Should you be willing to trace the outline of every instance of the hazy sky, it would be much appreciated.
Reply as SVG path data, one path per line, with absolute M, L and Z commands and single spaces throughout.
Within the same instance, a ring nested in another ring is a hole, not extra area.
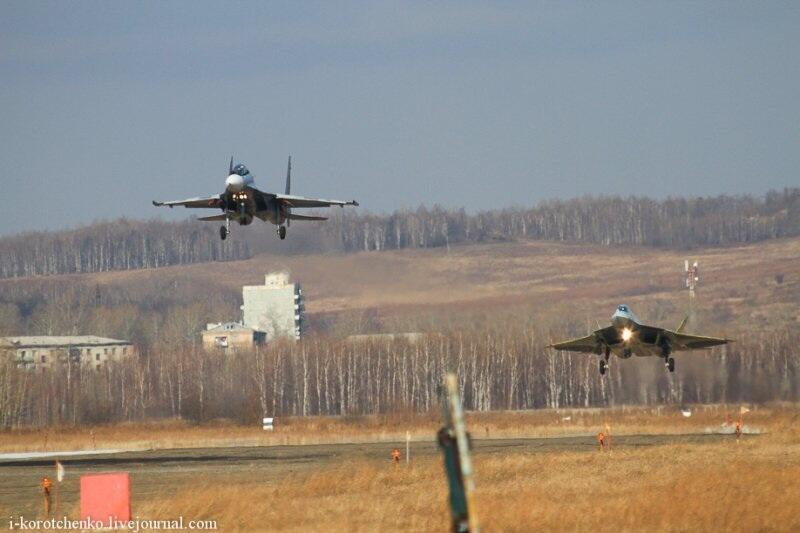
M 248 164 L 262 190 L 282 190 L 287 154 L 294 155 L 293 193 L 361 201 L 362 209 L 384 211 L 426 203 L 477 209 L 534 204 L 542 199 L 604 193 L 657 196 L 754 192 L 800 185 L 800 2 L 625 2 L 357 3 L 56 2 L 0 2 L 0 183 L 4 206 L 0 213 L 0 234 L 33 229 L 71 227 L 107 217 L 189 216 L 189 210 L 156 210 L 151 199 L 176 199 L 221 192 L 231 153 Z

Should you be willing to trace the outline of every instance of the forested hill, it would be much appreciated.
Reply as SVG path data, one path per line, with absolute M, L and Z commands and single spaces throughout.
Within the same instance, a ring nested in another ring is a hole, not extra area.
M 63 231 L 28 233 L 0 238 L 0 278 L 135 269 L 211 261 L 245 259 L 257 253 L 296 253 L 330 251 L 363 251 L 446 246 L 450 244 L 521 238 L 592 243 L 606 245 L 639 245 L 659 247 L 686 248 L 756 242 L 768 239 L 800 235 L 800 187 L 768 192 L 764 197 L 726 196 L 656 200 L 643 197 L 586 197 L 572 200 L 543 202 L 532 208 L 508 208 L 469 214 L 464 210 L 448 210 L 437 207 L 398 211 L 387 215 L 376 215 L 363 211 L 331 211 L 332 220 L 322 223 L 295 224 L 290 229 L 289 238 L 282 242 L 277 239 L 273 228 L 257 221 L 249 228 L 235 227 L 232 238 L 223 243 L 219 239 L 216 225 L 194 221 L 172 222 L 121 219 Z

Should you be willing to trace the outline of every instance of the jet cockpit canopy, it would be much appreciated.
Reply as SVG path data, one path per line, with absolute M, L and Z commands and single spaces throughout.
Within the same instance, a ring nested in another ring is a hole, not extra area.
M 249 174 L 249 171 L 245 165 L 240 163 L 236 165 L 233 169 L 233 173 L 238 175 L 241 176 L 245 176 Z

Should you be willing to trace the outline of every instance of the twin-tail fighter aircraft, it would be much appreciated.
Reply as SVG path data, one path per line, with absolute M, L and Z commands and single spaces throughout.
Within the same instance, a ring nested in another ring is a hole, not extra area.
M 185 200 L 160 202 L 152 201 L 154 206 L 183 206 L 187 208 L 217 208 L 222 210 L 222 214 L 198 218 L 202 221 L 224 221 L 225 225 L 220 227 L 220 237 L 224 241 L 230 233 L 230 221 L 234 220 L 243 226 L 249 225 L 255 217 L 278 226 L 277 231 L 280 239 L 285 239 L 288 225 L 293 221 L 305 220 L 309 221 L 326 220 L 326 217 L 304 215 L 293 213 L 294 208 L 317 208 L 334 206 L 359 205 L 355 200 L 347 201 L 308 198 L 290 194 L 291 184 L 291 157 L 289 157 L 284 194 L 262 192 L 254 186 L 254 177 L 243 163 L 235 164 L 232 156 L 223 194 L 203 198 L 192 198 Z
M 627 305 L 619 305 L 611 318 L 612 326 L 599 329 L 587 336 L 549 345 L 557 350 L 593 353 L 601 356 L 599 368 L 601 375 L 606 373 L 611 352 L 625 360 L 633 355 L 662 357 L 670 373 L 675 371 L 675 359 L 670 356 L 672 352 L 689 350 L 704 349 L 733 342 L 729 339 L 690 335 L 682 332 L 687 320 L 686 317 L 675 331 L 662 328 L 644 325 L 631 311 Z

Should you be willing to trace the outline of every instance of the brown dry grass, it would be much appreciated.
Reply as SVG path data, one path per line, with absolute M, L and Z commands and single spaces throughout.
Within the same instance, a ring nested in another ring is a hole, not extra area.
M 221 420 L 201 425 L 194 425 L 178 420 L 142 423 L 128 423 L 89 427 L 56 427 L 43 430 L 16 430 L 0 432 L 0 452 L 31 452 L 106 449 L 122 449 L 131 450 L 244 446 L 297 445 L 354 442 L 395 442 L 404 440 L 407 430 L 414 440 L 429 440 L 441 424 L 438 412 L 372 416 L 290 417 L 276 419 L 275 431 L 265 432 L 258 426 L 243 426 Z M 690 418 L 684 417 L 677 406 L 600 408 L 516 411 L 469 412 L 467 422 L 474 438 L 524 438 L 590 435 L 609 424 L 614 434 L 678 434 L 701 433 L 720 429 L 722 424 L 736 419 L 740 405 L 706 405 L 690 406 L 693 414 Z M 794 426 L 800 426 L 800 411 L 794 404 L 775 404 L 752 406 L 752 411 L 745 415 L 746 424 L 763 430 L 784 433 Z
M 800 475 L 800 447 L 797 440 L 766 436 L 711 445 L 670 445 L 638 449 L 619 448 L 607 453 L 582 451 L 521 454 L 512 452 L 501 457 L 475 457 L 477 489 L 476 510 L 485 531 L 598 531 L 797 531 L 800 526 L 800 492 L 797 481 Z M 426 456 L 407 469 L 364 462 L 326 468 L 311 474 L 301 474 L 272 485 L 253 483 L 231 485 L 208 475 L 191 494 L 164 494 L 149 498 L 136 506 L 139 516 L 176 516 L 216 520 L 224 530 L 346 531 L 442 531 L 447 529 L 446 491 L 441 460 Z
M 797 405 L 758 406 L 744 416 L 747 425 L 766 432 L 759 436 L 709 442 L 638 446 L 618 444 L 604 454 L 586 446 L 519 451 L 512 447 L 501 453 L 474 454 L 477 489 L 475 508 L 485 531 L 798 531 L 800 524 L 800 411 Z M 388 461 L 362 458 L 346 463 L 339 461 L 321 462 L 316 470 L 290 470 L 262 478 L 258 469 L 278 467 L 254 465 L 251 478 L 232 477 L 223 470 L 168 474 L 133 470 L 133 476 L 160 476 L 160 490 L 134 494 L 134 515 L 143 518 L 216 520 L 222 531 L 442 531 L 447 529 L 447 496 L 442 464 L 438 454 L 416 455 L 410 466 L 393 467 Z M 632 408 L 490 413 L 471 413 L 467 423 L 475 438 L 546 435 L 593 434 L 609 422 L 615 435 L 630 433 L 690 433 L 716 426 L 738 413 L 738 406 L 695 406 L 692 418 L 684 418 L 676 408 Z M 262 444 L 279 443 L 276 439 L 338 442 L 351 439 L 378 440 L 403 434 L 407 427 L 417 427 L 416 437 L 430 439 L 438 423 L 434 414 L 387 417 L 289 419 L 275 435 L 228 425 L 193 427 L 172 423 L 146 430 L 166 439 L 161 445 L 230 445 L 234 439 L 254 439 Z M 124 445 L 124 439 L 145 429 L 141 425 L 94 428 L 109 444 Z M 25 433 L 11 435 L 23 443 Z M 66 514 L 78 516 L 77 506 Z
M 708 317 L 709 334 L 733 334 L 741 327 L 764 327 L 778 323 L 800 324 L 797 302 L 800 298 L 800 238 L 767 241 L 751 245 L 688 251 L 664 250 L 641 247 L 612 247 L 532 241 L 456 246 L 449 249 L 407 250 L 372 253 L 307 255 L 280 257 L 265 255 L 244 261 L 211 263 L 146 270 L 52 277 L 48 280 L 116 287 L 135 292 L 136 288 L 177 284 L 222 289 L 238 295 L 242 285 L 263 283 L 264 272 L 286 269 L 303 285 L 309 314 L 337 314 L 376 309 L 390 330 L 392 318 L 407 320 L 414 317 L 486 312 L 517 306 L 525 306 L 525 315 L 540 323 L 557 317 L 572 316 L 593 326 L 596 319 L 605 322 L 614 305 L 624 301 L 633 306 L 643 320 L 677 326 L 686 309 L 686 294 L 682 287 L 683 259 L 700 258 L 701 278 L 697 307 L 701 317 Z M 26 284 L 32 280 L 1 280 L 0 284 Z M 775 275 L 784 274 L 783 284 L 776 284 Z

